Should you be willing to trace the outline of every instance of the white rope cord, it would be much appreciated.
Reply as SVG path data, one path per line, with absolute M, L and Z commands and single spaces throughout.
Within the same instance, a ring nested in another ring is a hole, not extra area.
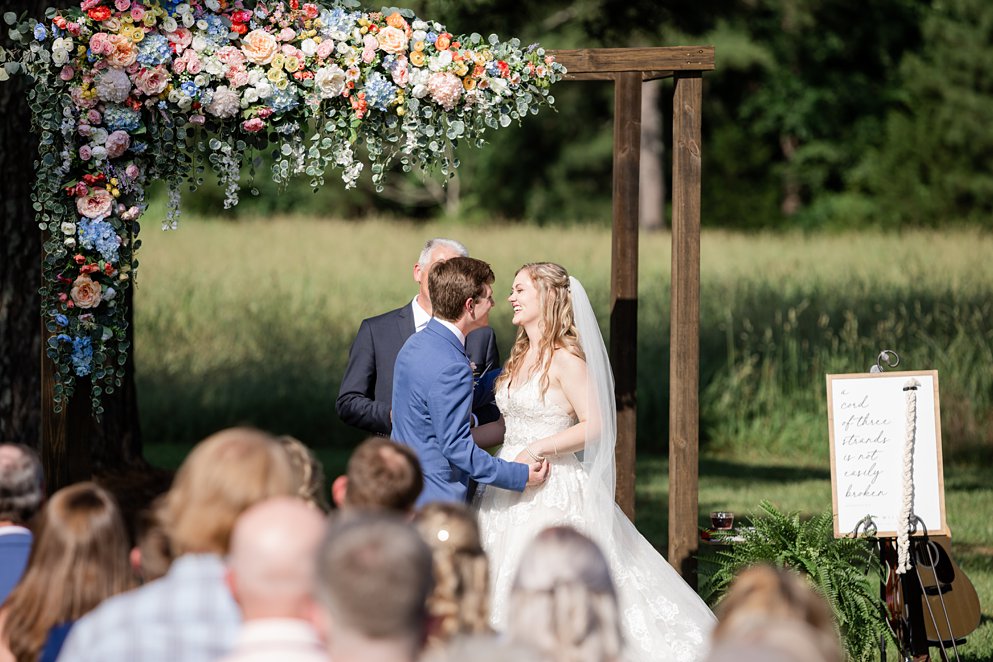
M 910 569 L 910 532 L 913 513 L 914 486 L 913 481 L 913 457 L 916 433 L 917 413 L 917 389 L 921 384 L 916 378 L 910 378 L 903 387 L 906 394 L 906 410 L 902 484 L 903 490 L 903 497 L 901 511 L 897 522 L 898 530 L 897 549 L 898 553 L 897 574 L 903 574 Z

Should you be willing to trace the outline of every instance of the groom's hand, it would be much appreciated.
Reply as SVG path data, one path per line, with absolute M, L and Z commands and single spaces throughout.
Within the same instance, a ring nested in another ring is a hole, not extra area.
M 528 487 L 532 487 L 540 485 L 546 480 L 549 472 L 549 463 L 546 461 L 529 463 L 529 474 L 527 484 Z

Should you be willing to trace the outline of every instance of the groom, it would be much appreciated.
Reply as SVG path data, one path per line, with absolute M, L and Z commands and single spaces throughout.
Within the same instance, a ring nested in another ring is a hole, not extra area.
M 465 338 L 473 330 L 487 326 L 489 312 L 493 304 L 492 291 L 493 273 L 488 263 L 468 257 L 455 257 L 435 265 L 427 275 L 434 316 L 423 331 L 410 337 L 399 352 L 394 371 L 392 406 L 393 425 L 392 438 L 413 448 L 420 461 L 424 477 L 424 488 L 417 502 L 417 507 L 433 501 L 462 502 L 466 500 L 468 480 L 516 491 L 544 482 L 548 473 L 548 463 L 523 464 L 494 458 L 474 444 L 470 431 L 470 415 L 473 397 L 473 374 L 465 350 Z

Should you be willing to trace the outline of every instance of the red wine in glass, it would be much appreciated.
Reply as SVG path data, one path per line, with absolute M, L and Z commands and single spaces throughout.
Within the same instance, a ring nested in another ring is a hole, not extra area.
M 733 512 L 723 511 L 715 511 L 710 514 L 711 525 L 714 529 L 721 530 L 730 530 L 733 526 L 734 516 Z

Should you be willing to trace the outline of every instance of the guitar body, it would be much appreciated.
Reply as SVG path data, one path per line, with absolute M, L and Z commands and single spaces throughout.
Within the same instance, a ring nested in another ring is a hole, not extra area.
M 950 555 L 950 538 L 936 536 L 928 539 L 913 542 L 914 562 L 924 587 L 921 603 L 928 642 L 938 645 L 940 641 L 950 645 L 953 640 L 960 640 L 978 627 L 981 617 L 980 603 L 975 587 Z

